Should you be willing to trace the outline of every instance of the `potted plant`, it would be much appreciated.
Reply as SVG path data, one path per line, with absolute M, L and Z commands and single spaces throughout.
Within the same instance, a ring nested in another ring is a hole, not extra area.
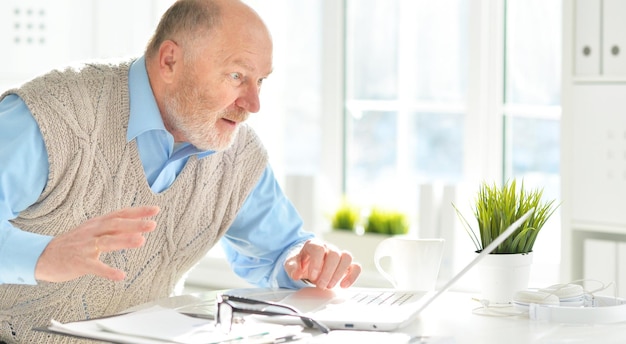
M 329 217 L 331 229 L 323 234 L 324 240 L 352 253 L 355 259 L 360 262 L 367 262 L 366 253 L 363 253 L 363 244 L 360 239 L 357 239 L 363 232 L 361 221 L 361 209 L 353 203 L 348 200 L 344 197 L 341 202 Z
M 392 235 L 407 234 L 409 227 L 406 215 L 396 210 L 383 210 L 379 207 L 375 207 L 370 211 L 368 215 L 364 216 L 361 208 L 355 205 L 344 198 L 331 217 L 332 229 L 324 234 L 324 239 L 333 244 L 352 253 L 355 260 L 359 262 L 364 270 L 365 275 L 367 271 L 374 272 L 376 271 L 374 260 L 374 251 L 380 242 Z M 377 273 L 375 278 L 379 278 Z
M 515 178 L 499 188 L 495 183 L 489 186 L 486 182 L 481 185 L 477 194 L 473 209 L 474 216 L 478 224 L 478 235 L 458 209 L 453 205 L 467 232 L 471 238 L 478 252 L 488 245 L 508 227 L 530 209 L 534 208 L 534 212 L 526 222 L 506 240 L 494 250 L 493 254 L 530 253 L 541 229 L 556 209 L 555 200 L 543 201 L 543 189 L 525 189 L 523 182 L 518 190 Z
M 375 207 L 371 211 L 367 218 L 367 221 L 364 229 L 365 233 L 374 233 L 390 235 L 403 235 L 408 233 L 409 227 L 408 221 L 406 215 L 401 212 L 393 210 L 383 210 L 380 208 Z
M 351 204 L 344 199 L 335 212 L 332 216 L 331 220 L 332 230 L 356 231 L 357 225 L 360 219 L 360 209 L 357 207 Z
M 477 253 L 488 245 L 514 222 L 530 209 L 535 209 L 530 217 L 508 238 L 480 263 L 483 272 L 493 274 L 481 276 L 483 296 L 491 302 L 502 303 L 508 303 L 515 292 L 527 288 L 532 260 L 532 250 L 539 233 L 547 221 L 558 207 L 554 200 L 544 201 L 543 196 L 543 189 L 525 189 L 523 181 L 519 186 L 514 178 L 500 186 L 484 183 L 479 187 L 473 207 L 473 212 L 479 231 L 475 231 L 456 206 L 453 205 L 465 229 L 474 243 Z M 501 270 L 494 266 L 504 264 Z

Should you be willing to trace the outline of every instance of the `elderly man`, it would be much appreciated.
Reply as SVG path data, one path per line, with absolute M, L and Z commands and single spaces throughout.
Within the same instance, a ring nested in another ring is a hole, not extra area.
M 51 318 L 65 322 L 115 313 L 134 305 L 169 296 L 184 274 L 197 263 L 216 242 L 220 241 L 236 274 L 259 286 L 299 288 L 305 278 L 320 288 L 347 287 L 353 284 L 362 270 L 349 253 L 326 245 L 302 229 L 302 221 L 277 184 L 263 146 L 245 120 L 260 109 L 259 94 L 263 80 L 272 72 L 272 41 L 266 26 L 254 11 L 238 0 L 179 0 L 164 14 L 142 58 L 116 63 L 94 63 L 45 74 L 3 94 L 0 103 L 0 284 L 0 341 L 11 343 L 69 342 L 76 340 L 34 331 L 30 328 L 47 324 Z

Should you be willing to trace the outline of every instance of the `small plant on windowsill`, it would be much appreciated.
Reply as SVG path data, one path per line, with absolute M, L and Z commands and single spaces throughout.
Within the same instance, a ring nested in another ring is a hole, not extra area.
M 409 225 L 406 214 L 393 210 L 385 210 L 374 207 L 371 211 L 367 218 L 367 221 L 365 227 L 365 233 L 373 233 L 389 235 L 403 235 L 408 233 L 409 229 Z
M 332 217 L 331 222 L 332 228 L 333 230 L 350 231 L 355 232 L 359 222 L 360 214 L 360 209 L 346 200 L 344 199 L 335 212 Z
M 516 180 L 514 179 L 500 187 L 483 183 L 480 187 L 474 204 L 473 211 L 478 224 L 478 236 L 465 218 L 454 204 L 452 204 L 465 228 L 471 238 L 478 252 L 488 245 L 514 222 L 530 209 L 536 209 L 525 223 L 506 240 L 492 252 L 492 254 L 517 253 L 526 253 L 531 252 L 536 239 L 543 226 L 558 207 L 555 203 L 555 200 L 543 201 L 543 189 L 525 189 L 523 180 L 518 190 Z
M 360 208 L 348 202 L 344 199 L 343 203 L 337 208 L 331 219 L 333 230 L 324 233 L 324 239 L 340 248 L 345 249 L 353 255 L 355 261 L 360 263 L 364 271 L 376 271 L 373 259 L 374 253 L 376 248 L 381 241 L 386 239 L 391 234 L 406 234 L 409 228 L 407 224 L 406 217 L 402 214 L 395 212 L 388 212 L 378 209 L 374 209 L 368 216 L 364 218 Z

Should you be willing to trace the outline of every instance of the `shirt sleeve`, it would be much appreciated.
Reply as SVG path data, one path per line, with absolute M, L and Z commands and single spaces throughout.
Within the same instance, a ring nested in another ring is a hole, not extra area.
M 35 267 L 39 257 L 52 238 L 45 236 L 21 230 L 13 226 L 9 221 L 14 218 L 24 209 L 36 202 L 46 185 L 49 165 L 47 152 L 38 126 L 24 102 L 17 95 L 9 95 L 0 101 L 0 169 L 0 284 L 36 284 L 35 275 Z
M 229 262 L 235 273 L 250 283 L 260 287 L 268 287 L 299 288 L 305 286 L 302 282 L 292 280 L 287 274 L 284 268 L 285 260 L 293 250 L 299 249 L 307 239 L 311 239 L 314 235 L 302 229 L 303 222 L 295 207 L 286 197 L 278 184 L 269 165 L 264 172 L 259 182 L 244 203 L 235 220 L 221 241 L 222 246 Z

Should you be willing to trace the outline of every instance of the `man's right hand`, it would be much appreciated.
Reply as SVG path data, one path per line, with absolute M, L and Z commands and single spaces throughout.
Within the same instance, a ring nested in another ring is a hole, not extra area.
M 155 206 L 144 206 L 121 209 L 108 214 L 90 219 L 72 230 L 57 236 L 51 240 L 38 259 L 35 270 L 35 278 L 40 281 L 57 282 L 69 281 L 88 274 L 94 275 L 115 281 L 119 281 L 125 279 L 125 272 L 106 265 L 99 259 L 102 252 L 107 252 L 140 247 L 146 242 L 143 233 L 153 231 L 156 227 L 156 221 L 145 219 L 154 216 L 161 210 Z

